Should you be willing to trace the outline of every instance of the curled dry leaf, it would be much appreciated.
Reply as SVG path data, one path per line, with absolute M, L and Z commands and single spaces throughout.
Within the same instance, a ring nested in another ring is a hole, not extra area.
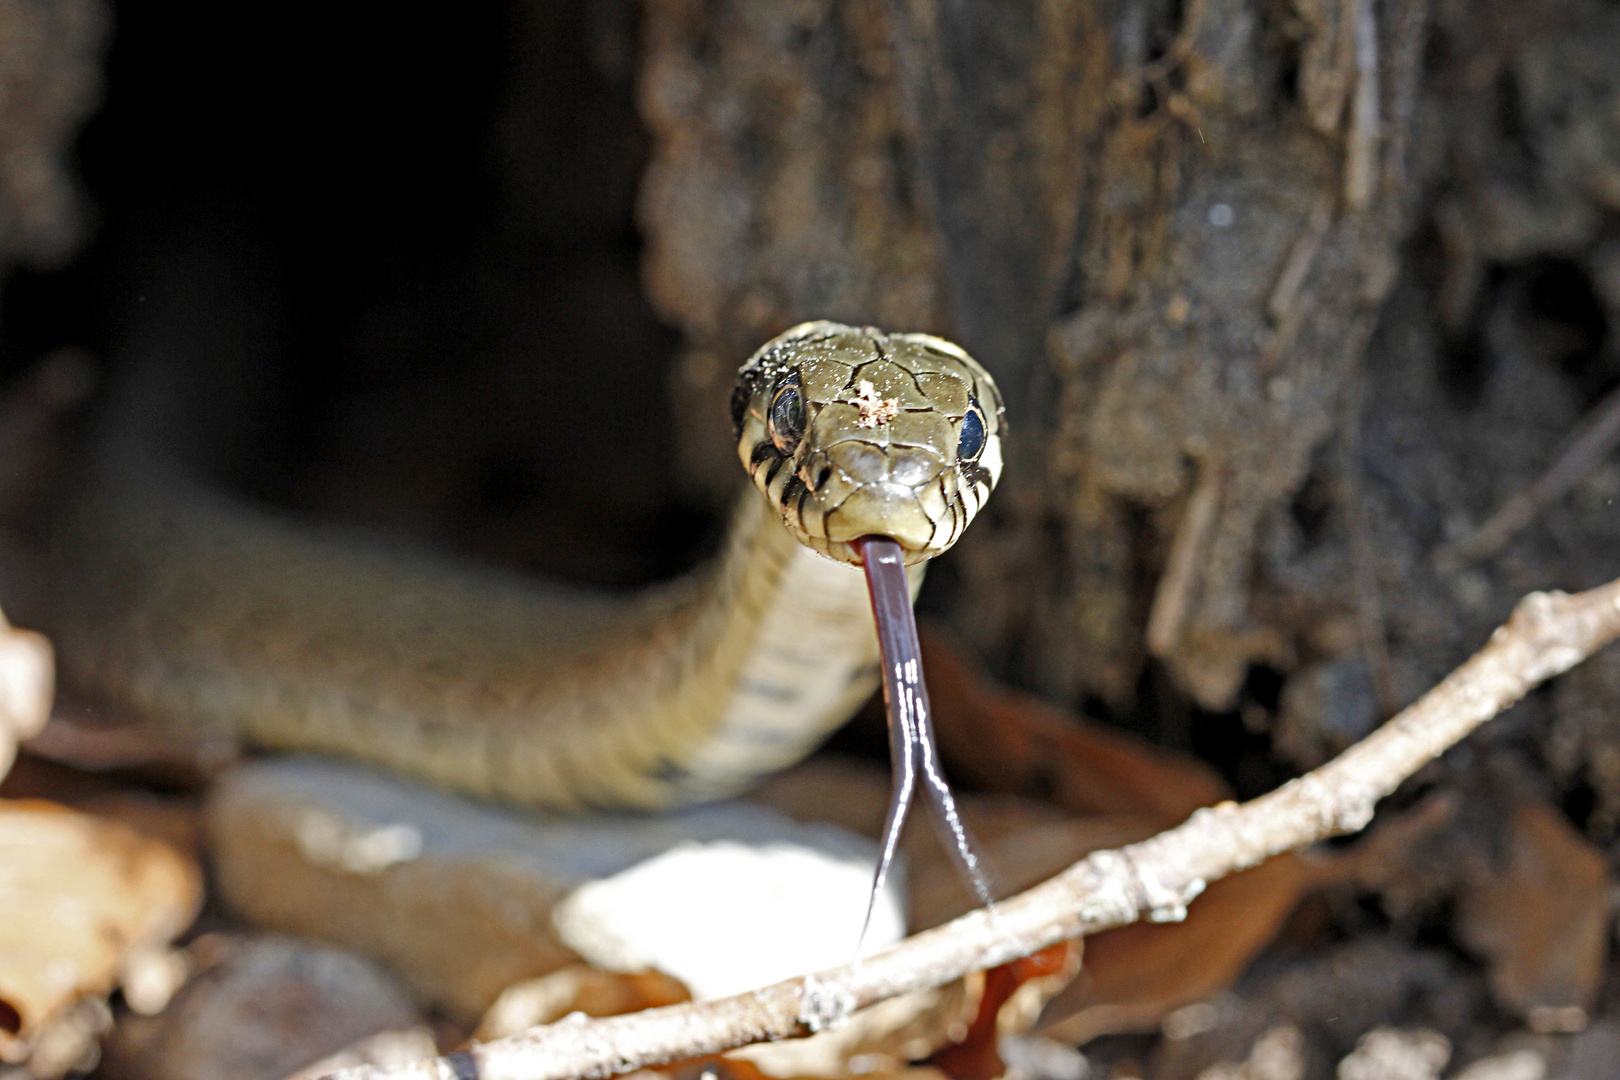
M 977 1014 L 963 1039 L 935 1053 L 928 1062 L 944 1071 L 954 1080 L 997 1080 L 1008 1071 L 999 1051 L 1002 1036 L 1028 1033 L 1047 1001 L 1069 984 L 1081 967 L 1082 949 L 1080 942 L 1062 942 L 986 972 L 983 993 Z
M 519 982 L 507 988 L 483 1016 L 473 1037 L 481 1041 L 504 1037 L 536 1025 L 550 1023 L 577 1011 L 589 1016 L 613 1016 L 690 1000 L 690 992 L 676 979 L 654 970 L 635 973 L 606 972 L 586 965 L 572 965 L 544 976 Z
M 122 826 L 40 801 L 0 802 L 0 958 L 0 1061 L 19 1062 L 28 1059 L 42 1030 L 82 999 L 108 994 L 132 952 L 162 947 L 193 920 L 201 902 L 201 881 L 197 866 L 167 846 Z
M 35 735 L 42 729 L 50 713 L 54 683 L 54 655 L 49 641 L 39 633 L 13 628 L 0 614 L 0 778 L 5 775 L 14 759 L 18 742 Z

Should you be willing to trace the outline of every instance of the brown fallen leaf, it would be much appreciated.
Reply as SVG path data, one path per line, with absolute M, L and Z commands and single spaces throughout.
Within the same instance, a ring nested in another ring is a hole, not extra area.
M 1041 791 L 1062 808 L 1100 816 L 1085 819 L 1103 835 L 1112 827 L 1121 835 L 1074 852 L 1073 859 L 1101 847 L 1131 842 L 1185 818 L 1194 810 L 1232 797 L 1225 783 L 1206 764 L 1084 720 L 1037 699 L 999 687 L 939 632 L 924 634 L 924 658 L 943 756 L 955 776 L 995 791 Z M 1046 1008 L 1046 1033 L 1077 1044 L 1106 1033 L 1152 1029 L 1169 1011 L 1213 995 L 1231 983 L 1275 936 L 1316 879 L 1314 869 L 1290 853 L 1211 885 L 1190 907 L 1185 922 L 1126 926 L 1088 938 L 1081 975 Z M 1008 859 L 1018 843 L 1005 841 L 991 848 L 991 864 Z
M 1047 1008 L 1045 1020 L 1064 1041 L 1082 1042 L 1103 1033 L 1152 1029 L 1167 1012 L 1219 992 L 1276 936 L 1298 903 L 1329 869 L 1288 854 L 1211 885 L 1190 907 L 1186 922 L 1127 926 L 1088 938 L 1081 976 Z M 1163 819 L 1139 815 L 1075 815 L 1016 796 L 967 795 L 960 800 L 961 812 L 1002 891 L 1015 891 L 1040 882 L 1093 851 L 1132 843 L 1157 833 Z M 802 820 L 833 819 L 845 827 L 873 836 L 881 826 L 889 786 L 885 770 L 874 765 L 823 755 L 769 780 L 749 796 Z M 975 903 L 926 823 L 913 822 L 902 839 L 910 883 L 909 918 L 912 931 L 937 925 L 969 909 Z
M 28 1060 L 38 1035 L 81 1000 L 109 993 L 131 952 L 162 947 L 191 922 L 200 907 L 203 887 L 197 866 L 165 844 L 140 835 L 124 826 L 39 801 L 0 801 L 0 973 L 0 1061 L 16 1063 Z
M 779 1080 L 749 1061 L 729 1055 L 718 1055 L 686 1060 L 630 1074 L 623 1080 Z M 895 1066 L 869 1069 L 858 1073 L 864 1080 L 948 1080 L 945 1074 L 936 1068 Z M 819 1080 L 814 1074 L 801 1074 L 793 1080 Z M 840 1072 L 839 1077 L 848 1075 Z
M 985 790 L 1028 795 L 1037 793 L 1062 808 L 1080 813 L 1142 815 L 1171 825 L 1184 819 L 1194 810 L 1231 797 L 1229 789 L 1211 768 L 1195 758 L 1167 751 L 1099 724 L 1092 723 L 1031 696 L 1002 688 L 989 679 L 980 666 L 931 627 L 922 634 L 923 653 L 939 742 L 950 773 L 959 780 Z
M 1159 820 L 1146 816 L 1112 815 L 1077 816 L 1036 800 L 1010 795 L 963 795 L 958 799 L 963 818 L 989 870 L 994 888 L 1003 896 L 1035 885 L 1096 849 L 1116 847 L 1147 838 L 1158 831 Z M 748 798 L 805 822 L 830 822 L 875 840 L 881 832 L 889 796 L 890 781 L 887 769 L 873 763 L 823 754 L 765 780 Z M 954 861 L 938 841 L 923 812 L 912 816 L 901 839 L 908 889 L 908 926 L 912 933 L 941 924 L 977 906 L 977 900 L 962 882 Z
M 1070 983 L 1080 969 L 1082 954 L 1081 942 L 1061 942 L 985 973 L 985 986 L 977 1014 L 963 1039 L 933 1054 L 926 1063 L 941 1069 L 954 1080 L 996 1080 L 1007 1072 L 998 1048 L 1002 1036 L 1027 1033 L 1048 1001 Z
M 1461 792 L 1442 788 L 1430 792 L 1409 808 L 1387 812 L 1361 840 L 1334 859 L 1324 879 L 1353 884 L 1358 889 L 1377 894 L 1384 910 L 1394 921 L 1409 925 L 1426 911 L 1435 909 L 1455 895 L 1464 862 L 1481 841 L 1478 831 L 1459 826 L 1459 812 L 1464 804 Z
M 1605 856 L 1537 793 L 1534 784 L 1510 771 L 1485 791 L 1435 790 L 1408 809 L 1394 814 L 1325 869 L 1325 876 L 1376 894 L 1391 919 L 1408 924 L 1455 901 L 1457 936 L 1487 962 L 1489 987 L 1498 1005 L 1544 1032 L 1577 1030 L 1585 1025 L 1600 989 L 1608 948 L 1606 931 L 1612 886 Z
M 1277 933 L 1304 894 L 1316 884 L 1316 872 L 1305 860 L 1291 853 L 1275 857 L 1251 869 L 1212 883 L 1188 908 L 1186 920 L 1176 923 L 1135 923 L 1086 938 L 1084 966 L 1075 981 L 1048 1006 L 1040 1030 L 1043 1034 L 1078 1045 L 1103 1034 L 1151 1030 L 1173 1010 L 1212 997 L 1234 981 Z
M 934 631 L 924 637 L 925 664 L 943 755 L 954 778 L 1009 795 L 965 797 L 961 809 L 1002 889 L 1011 891 L 1037 883 L 1094 850 L 1127 845 L 1230 795 L 1224 783 L 1204 763 L 1090 723 L 1036 699 L 998 687 Z M 1127 926 L 1087 939 L 1081 974 L 1045 1009 L 1044 1032 L 1076 1045 L 1102 1034 L 1153 1029 L 1168 1012 L 1218 993 L 1273 939 L 1305 893 L 1316 884 L 1316 870 L 1296 855 L 1285 855 L 1212 885 L 1190 908 L 1185 922 Z M 871 837 L 881 828 L 889 784 L 881 768 L 821 757 L 769 780 L 750 796 L 804 820 L 831 820 Z M 902 843 L 911 875 L 911 929 L 927 928 L 965 911 L 972 903 L 927 827 L 909 827 Z M 981 1044 L 960 1067 L 969 1076 L 996 1067 Z M 1039 791 L 1069 812 L 1014 795 Z
M 1511 809 L 1498 863 L 1473 860 L 1459 898 L 1458 931 L 1465 942 L 1489 962 L 1488 983 L 1499 1005 L 1526 1018 L 1533 1029 L 1546 1032 L 1573 1031 L 1586 1027 L 1601 986 L 1606 964 L 1611 884 L 1605 855 L 1578 833 L 1558 810 L 1539 800 L 1524 800 Z

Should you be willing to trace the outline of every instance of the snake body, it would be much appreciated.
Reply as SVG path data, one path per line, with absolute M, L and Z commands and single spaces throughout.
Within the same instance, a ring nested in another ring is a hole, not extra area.
M 989 375 L 960 349 L 936 337 L 809 322 L 767 343 L 741 369 L 732 406 L 740 457 L 753 482 L 734 507 L 721 556 L 688 576 L 625 601 L 574 595 L 505 574 L 353 543 L 236 502 L 157 464 L 121 460 L 94 468 L 52 542 L 54 593 L 47 615 L 70 692 L 156 721 L 227 731 L 259 746 L 320 752 L 354 759 L 462 793 L 550 810 L 655 809 L 724 797 L 803 757 L 851 714 L 878 684 L 877 645 L 854 540 L 872 533 L 899 541 L 916 590 L 924 561 L 953 544 L 995 484 L 1000 468 L 1001 406 Z

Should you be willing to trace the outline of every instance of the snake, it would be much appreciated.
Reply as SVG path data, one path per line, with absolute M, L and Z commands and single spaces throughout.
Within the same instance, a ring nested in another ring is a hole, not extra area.
M 157 453 L 95 452 L 50 542 L 52 595 L 42 614 L 57 645 L 62 683 L 71 695 L 119 713 L 191 730 L 219 731 L 252 746 L 342 757 L 468 796 L 554 812 L 655 811 L 728 797 L 805 757 L 858 709 L 880 682 L 879 648 L 862 564 L 865 540 L 886 537 L 914 597 L 927 562 L 952 547 L 990 495 L 1001 473 L 1005 410 L 991 375 L 961 348 L 939 337 L 818 321 L 796 326 L 763 345 L 741 366 L 730 403 L 738 456 L 750 479 L 733 506 L 719 556 L 682 577 L 620 598 L 539 584 L 522 576 L 322 530 L 217 490 Z

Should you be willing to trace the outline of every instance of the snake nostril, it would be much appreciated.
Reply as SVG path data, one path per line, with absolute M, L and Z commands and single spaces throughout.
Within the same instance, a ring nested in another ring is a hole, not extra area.
M 818 490 L 824 487 L 830 478 L 833 470 L 831 465 L 829 464 L 823 467 L 817 477 L 815 486 Z

